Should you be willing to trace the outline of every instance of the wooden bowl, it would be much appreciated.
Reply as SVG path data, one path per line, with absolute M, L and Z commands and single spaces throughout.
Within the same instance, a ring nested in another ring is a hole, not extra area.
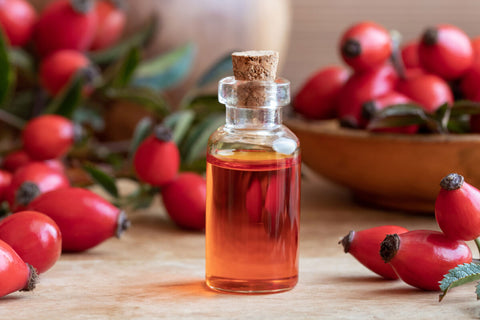
M 302 151 L 302 160 L 309 167 L 322 176 L 351 190 L 355 198 L 361 202 L 385 208 L 397 209 L 416 212 L 433 212 L 436 197 L 439 191 L 439 183 L 444 176 L 453 172 L 463 175 L 468 183 L 480 188 L 480 135 L 470 134 L 455 135 L 451 134 L 406 135 L 373 133 L 362 130 L 341 128 L 336 120 L 322 121 L 308 121 L 297 119 L 288 119 L 285 123 L 300 139 Z

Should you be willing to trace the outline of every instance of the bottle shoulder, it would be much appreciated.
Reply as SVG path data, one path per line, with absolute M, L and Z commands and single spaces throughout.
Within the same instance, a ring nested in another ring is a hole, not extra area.
M 210 153 L 215 153 L 215 151 L 229 149 L 240 150 L 272 150 L 280 153 L 289 154 L 298 153 L 300 146 L 299 140 L 292 131 L 283 125 L 278 125 L 273 128 L 243 129 L 238 129 L 224 125 L 218 128 L 210 137 L 208 147 Z

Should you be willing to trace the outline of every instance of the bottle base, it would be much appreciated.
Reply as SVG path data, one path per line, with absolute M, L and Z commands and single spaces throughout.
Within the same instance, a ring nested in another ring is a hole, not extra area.
M 290 290 L 294 288 L 298 281 L 298 276 L 295 276 L 286 278 L 270 280 L 243 280 L 219 277 L 207 277 L 206 282 L 207 287 L 214 291 L 226 293 L 251 294 L 261 294 L 278 293 Z

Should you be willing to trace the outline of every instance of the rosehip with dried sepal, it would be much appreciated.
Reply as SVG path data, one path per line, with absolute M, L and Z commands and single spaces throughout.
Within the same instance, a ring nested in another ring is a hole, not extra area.
M 420 63 L 425 70 L 437 75 L 447 80 L 453 80 L 461 77 L 472 66 L 474 59 L 474 51 L 469 37 L 460 29 L 452 25 L 442 24 L 437 26 L 426 29 L 422 36 L 418 51 Z
M 0 239 L 9 244 L 22 259 L 24 262 L 28 263 L 34 267 L 38 273 L 43 273 L 52 267 L 61 255 L 61 244 L 62 240 L 61 233 L 56 223 L 50 218 L 44 214 L 34 211 L 22 211 L 8 216 L 0 221 Z
M 437 196 L 435 204 L 435 214 L 436 220 L 441 230 L 449 237 L 453 239 L 459 239 L 467 241 L 477 239 L 480 235 L 480 190 L 479 190 L 465 181 L 462 175 L 455 173 L 451 173 L 444 177 L 440 183 L 441 188 Z
M 37 16 L 36 12 L 32 5 L 26 0 L 4 0 L 0 2 L 0 29 L 2 29 L 8 43 L 12 46 L 24 46 L 30 39 L 33 32 Z
M 164 186 L 161 191 L 162 199 L 166 210 L 171 219 L 179 226 L 183 228 L 195 230 L 202 230 L 205 228 L 206 194 L 206 183 L 204 177 L 192 172 L 185 172 L 180 174 L 172 181 Z
M 293 107 L 295 111 L 309 119 L 327 119 L 334 118 L 336 114 L 338 95 L 342 87 L 347 80 L 349 76 L 348 70 L 340 66 L 331 66 L 322 69 L 316 72 L 309 78 L 296 95 L 293 102 Z
M 22 132 L 22 139 L 24 150 L 28 153 L 29 157 L 35 160 L 47 160 L 61 157 L 67 153 L 81 134 L 81 129 L 70 120 L 60 115 L 42 115 L 30 120 L 24 128 Z
M 387 234 L 395 233 L 400 234 L 408 231 L 407 229 L 399 226 L 391 225 L 386 225 L 358 231 L 351 231 L 338 243 L 343 245 L 345 253 L 349 253 L 367 268 L 386 279 L 398 279 L 398 278 L 391 266 L 385 263 L 378 254 L 380 249 L 380 245 L 385 238 Z
M 387 30 L 374 22 L 366 21 L 354 25 L 351 27 L 344 33 L 340 42 L 340 50 L 343 60 L 357 72 L 374 69 L 384 64 L 388 59 L 392 52 L 392 46 L 390 36 Z
M 92 50 L 99 50 L 107 48 L 111 46 L 119 40 L 125 28 L 126 22 L 126 16 L 124 8 L 124 2 L 118 0 L 114 1 L 100 0 L 101 1 L 96 1 L 94 10 L 97 16 L 97 26 L 94 38 L 90 48 Z
M 20 168 L 13 174 L 11 182 L 6 192 L 5 196 L 10 206 L 10 210 L 17 211 L 21 210 L 24 208 L 35 198 L 41 194 L 56 189 L 69 187 L 70 185 L 69 181 L 66 175 L 50 167 L 46 164 L 41 162 L 33 162 Z
M 126 216 L 125 212 L 116 207 L 100 196 L 86 189 L 78 188 L 62 188 L 43 194 L 36 198 L 29 204 L 28 209 L 40 212 L 50 217 L 58 226 L 62 235 L 62 250 L 65 251 L 75 252 L 84 251 L 94 247 L 114 236 L 118 237 L 131 225 Z
M 36 25 L 33 38 L 36 50 L 42 56 L 46 56 L 56 51 L 64 49 L 68 49 L 80 51 L 84 51 L 88 49 L 94 38 L 97 25 L 97 15 L 93 9 L 94 1 L 66 0 L 55 0 L 48 5 L 41 13 Z
M 140 180 L 154 186 L 162 186 L 174 180 L 178 173 L 180 165 L 180 154 L 177 146 L 173 140 L 171 132 L 167 127 L 160 125 L 154 129 L 154 134 L 146 138 L 138 147 L 135 153 L 133 162 L 136 173 Z
M 37 272 L 35 270 L 32 266 L 24 262 L 14 250 L 12 247 L 0 239 L 0 298 L 8 294 L 18 291 L 30 291 L 34 289 L 38 278 Z
M 412 286 L 425 290 L 440 290 L 439 283 L 445 274 L 460 264 L 469 263 L 472 261 L 472 254 L 470 248 L 464 241 L 451 239 L 441 232 L 426 230 L 416 230 L 400 234 L 390 234 L 386 236 L 380 247 L 380 255 L 385 262 L 392 266 L 396 273 L 403 281 Z

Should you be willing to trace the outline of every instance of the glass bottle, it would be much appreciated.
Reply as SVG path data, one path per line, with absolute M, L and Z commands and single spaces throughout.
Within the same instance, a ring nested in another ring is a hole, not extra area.
M 207 152 L 207 202 L 206 233 L 206 284 L 213 290 L 241 293 L 269 293 L 285 291 L 294 287 L 298 280 L 298 247 L 300 204 L 300 155 L 299 142 L 295 135 L 282 124 L 282 107 L 290 102 L 290 82 L 281 78 L 274 81 L 240 81 L 231 76 L 221 80 L 219 84 L 219 101 L 226 106 L 226 124 L 213 133 L 209 140 Z

